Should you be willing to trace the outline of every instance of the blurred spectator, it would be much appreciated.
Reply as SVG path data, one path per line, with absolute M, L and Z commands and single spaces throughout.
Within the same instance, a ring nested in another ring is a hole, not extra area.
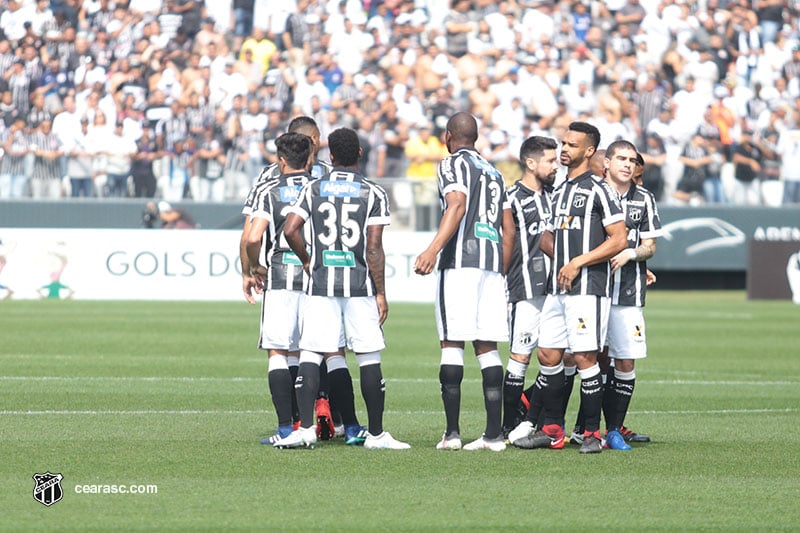
M 403 178 L 406 174 L 405 144 L 409 138 L 408 125 L 397 116 L 397 106 L 393 100 L 387 100 L 384 105 L 382 114 L 379 122 L 385 147 L 385 155 L 383 159 L 383 165 L 377 168 L 377 177 L 396 178 Z
M 206 202 L 221 202 L 225 200 L 225 182 L 223 178 L 223 173 L 225 162 L 225 156 L 221 140 L 218 133 L 213 128 L 207 128 L 198 144 L 197 149 L 193 156 L 194 169 L 197 183 L 192 195 L 194 200 Z
M 660 201 L 663 195 L 664 187 L 664 179 L 662 173 L 662 167 L 666 160 L 666 155 L 664 145 L 661 138 L 655 133 L 646 135 L 644 148 L 640 148 L 645 164 L 643 171 L 642 180 L 643 186 L 654 194 L 656 201 Z
M 157 207 L 160 219 L 162 223 L 162 228 L 167 229 L 193 229 L 197 227 L 196 223 L 189 213 L 182 207 L 174 207 L 166 201 L 158 201 Z
M 153 130 L 149 125 L 145 124 L 143 130 L 141 137 L 136 141 L 136 153 L 134 154 L 131 166 L 131 174 L 133 178 L 134 192 L 134 196 L 138 198 L 142 197 L 151 198 L 155 195 L 157 182 L 154 167 L 155 162 L 162 156 L 158 148 Z
M 254 6 L 255 2 L 254 0 L 233 0 L 232 4 L 234 24 L 233 28 L 235 36 L 243 38 L 251 34 L 253 27 Z
M 438 138 L 432 135 L 432 126 L 427 122 L 420 122 L 412 131 L 405 147 L 405 155 L 408 161 L 406 175 L 413 183 L 414 213 L 415 229 L 429 231 L 433 229 L 437 222 L 437 214 L 439 210 L 436 171 L 438 163 L 447 156 L 447 150 Z
M 49 117 L 43 120 L 31 137 L 30 151 L 34 154 L 34 158 L 30 181 L 31 189 L 31 196 L 35 199 L 54 199 L 62 197 L 62 171 L 59 159 L 63 154 L 63 148 L 56 135 L 52 133 L 52 123 Z
M 116 122 L 112 134 L 107 140 L 104 149 L 106 153 L 107 195 L 110 197 L 128 197 L 128 179 L 130 176 L 132 161 L 137 149 L 135 142 L 123 135 L 123 126 L 122 122 Z
M 25 119 L 21 116 L 16 116 L 8 128 L 0 128 L 0 145 L 5 153 L 0 160 L 0 198 L 20 198 L 24 196 L 28 179 L 25 167 L 25 161 L 30 149 L 28 136 L 25 131 Z
M 800 131 L 795 124 L 791 129 L 787 128 L 780 133 L 779 139 L 776 151 L 780 157 L 781 165 L 781 178 L 783 182 L 783 194 L 782 201 L 783 205 L 800 204 Z
M 743 129 L 733 155 L 733 162 L 735 166 L 735 178 L 732 199 L 733 205 L 758 205 L 760 201 L 759 177 L 763 155 L 760 149 L 753 141 L 752 131 L 748 129 Z
M 67 174 L 69 178 L 72 197 L 90 197 L 94 196 L 93 184 L 94 170 L 93 162 L 94 152 L 89 134 L 89 119 L 84 117 L 79 120 L 78 132 L 72 132 L 64 144 L 64 151 L 67 158 Z

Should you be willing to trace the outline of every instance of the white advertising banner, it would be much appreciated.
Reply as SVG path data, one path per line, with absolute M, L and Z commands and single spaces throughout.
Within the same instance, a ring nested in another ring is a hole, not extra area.
M 69 298 L 92 300 L 243 300 L 238 249 L 240 230 L 131 230 L 109 229 L 0 229 L 0 299 L 9 297 L 14 299 Z M 433 302 L 435 290 L 435 274 L 423 277 L 413 274 L 413 265 L 417 254 L 425 248 L 432 237 L 431 233 L 398 232 L 386 231 L 384 238 L 386 257 L 387 295 L 390 301 Z

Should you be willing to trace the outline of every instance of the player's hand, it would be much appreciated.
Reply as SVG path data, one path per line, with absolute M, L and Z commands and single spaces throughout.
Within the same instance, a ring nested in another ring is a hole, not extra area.
M 657 279 L 656 275 L 651 271 L 648 268 L 646 271 L 646 286 L 648 286 L 652 285 L 656 283 Z
M 614 273 L 628 263 L 632 258 L 632 249 L 625 249 L 618 253 L 618 254 L 611 258 L 610 262 L 612 269 L 612 273 Z
M 572 261 L 560 269 L 557 280 L 558 286 L 561 291 L 566 292 L 571 291 L 572 287 L 571 285 L 573 280 L 577 277 L 579 270 Z
M 379 322 L 382 326 L 388 316 L 388 303 L 386 299 L 385 294 L 378 294 L 376 297 L 376 301 L 378 309 L 379 315 Z
M 414 269 L 415 273 L 419 275 L 426 275 L 431 273 L 436 263 L 436 256 L 437 255 L 428 250 L 424 250 L 416 259 Z
M 243 280 L 243 291 L 245 299 L 251 304 L 255 304 L 256 301 L 253 295 L 253 290 L 260 293 L 260 290 L 255 277 L 248 274 L 243 274 L 242 278 Z

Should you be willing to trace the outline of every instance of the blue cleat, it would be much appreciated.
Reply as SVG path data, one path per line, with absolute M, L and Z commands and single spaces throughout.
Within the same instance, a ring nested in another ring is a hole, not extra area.
M 349 445 L 358 446 L 363 445 L 368 434 L 368 430 L 364 427 L 359 425 L 349 425 L 344 427 L 345 444 Z
M 606 438 L 606 447 L 613 450 L 628 451 L 632 449 L 631 447 L 625 440 L 621 433 L 617 430 L 612 430 L 607 433 Z
M 260 442 L 265 445 L 273 445 L 279 440 L 289 436 L 293 430 L 293 426 L 279 426 L 275 434 L 267 438 L 262 439 Z

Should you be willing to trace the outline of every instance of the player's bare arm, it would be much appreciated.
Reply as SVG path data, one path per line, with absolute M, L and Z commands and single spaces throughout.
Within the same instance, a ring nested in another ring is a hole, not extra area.
M 643 239 L 640 245 L 634 248 L 627 248 L 610 259 L 613 273 L 621 268 L 631 260 L 639 262 L 652 258 L 656 250 L 656 239 Z
M 382 238 L 384 226 L 380 225 L 371 225 L 367 227 L 367 241 L 366 258 L 371 277 L 375 286 L 376 294 L 376 301 L 379 313 L 379 319 L 380 325 L 384 323 L 388 315 L 388 303 L 386 299 L 385 288 L 385 254 L 382 242 Z
M 554 252 L 554 234 L 550 231 L 544 231 L 541 236 L 540 241 L 540 249 L 548 256 L 552 259 Z
M 245 298 L 250 304 L 255 304 L 256 300 L 253 296 L 253 290 L 256 286 L 256 281 L 250 274 L 250 270 L 246 247 L 246 240 L 250 229 L 251 217 L 247 215 L 244 222 L 242 233 L 240 237 L 240 258 L 242 277 L 242 285 Z
M 503 212 L 502 229 L 503 227 L 503 274 L 506 275 L 511 260 L 514 247 L 514 243 L 516 238 L 516 227 L 511 209 L 505 209 Z
M 433 240 L 426 250 L 421 253 L 417 258 L 415 262 L 415 273 L 422 275 L 426 275 L 432 272 L 435 266 L 437 255 L 456 232 L 466 212 L 466 194 L 458 191 L 451 191 L 445 196 L 446 208 L 436 234 Z
M 267 270 L 260 262 L 259 255 L 260 257 L 263 237 L 268 225 L 268 220 L 258 217 L 251 219 L 250 228 L 245 241 L 246 256 L 248 265 L 250 269 L 249 274 L 253 279 L 255 292 L 260 295 L 263 291 L 263 286 L 266 279 Z
M 624 221 L 619 221 L 605 227 L 608 238 L 600 245 L 588 253 L 579 255 L 574 258 L 566 265 L 559 270 L 557 282 L 559 287 L 563 290 L 567 291 L 571 290 L 571 283 L 577 276 L 581 268 L 608 261 L 627 246 L 627 230 Z
M 295 213 L 290 213 L 287 217 L 284 226 L 284 235 L 291 249 L 302 263 L 307 273 L 310 272 L 310 257 L 306 249 L 302 229 L 305 223 L 303 218 Z

